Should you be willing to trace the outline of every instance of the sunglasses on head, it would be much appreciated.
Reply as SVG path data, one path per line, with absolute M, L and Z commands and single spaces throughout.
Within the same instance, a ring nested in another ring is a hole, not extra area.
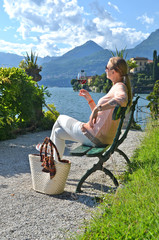
M 112 70 L 115 69 L 113 67 L 109 68 L 106 66 L 105 70 L 109 70 L 107 71 Z

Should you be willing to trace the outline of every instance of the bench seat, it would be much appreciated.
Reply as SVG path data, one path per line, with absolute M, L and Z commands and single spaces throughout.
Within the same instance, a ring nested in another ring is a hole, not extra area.
M 71 155 L 76 156 L 84 156 L 92 147 L 84 145 L 81 145 L 75 148 L 76 149 L 71 150 Z
M 81 145 L 77 147 L 71 151 L 71 155 L 76 156 L 83 156 L 85 155 L 89 157 L 95 157 L 100 155 L 110 147 L 110 145 L 108 145 L 105 147 L 92 147 L 84 145 Z

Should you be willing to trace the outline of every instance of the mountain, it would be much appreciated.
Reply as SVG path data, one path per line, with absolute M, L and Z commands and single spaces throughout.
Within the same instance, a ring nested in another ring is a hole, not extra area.
M 102 74 L 104 69 L 103 66 L 103 61 L 105 61 L 105 59 L 109 59 L 111 55 L 109 51 L 104 49 L 92 41 L 87 42 L 81 46 L 75 48 L 57 59 L 54 59 L 49 62 L 45 64 L 44 62 L 43 66 L 42 75 L 42 81 L 39 83 L 48 86 L 54 85 L 57 86 L 71 86 L 70 81 L 77 76 L 78 72 L 82 69 L 84 69 L 88 76 L 89 75 Z
M 70 60 L 73 59 L 77 59 L 81 58 L 86 57 L 95 53 L 99 51 L 105 50 L 104 49 L 94 42 L 90 40 L 91 41 L 88 41 L 84 44 L 80 46 L 76 47 L 72 50 L 71 50 L 63 55 L 62 58 L 66 59 L 69 58 Z
M 153 51 L 156 50 L 157 50 L 157 51 L 159 55 L 159 29 L 155 30 L 157 31 L 151 33 L 148 38 L 143 41 L 135 47 L 132 49 L 128 49 L 127 51 L 128 55 L 127 56 L 128 58 L 133 57 L 145 57 L 152 60 L 153 58 Z
M 47 56 L 43 58 L 39 57 L 38 56 L 37 64 L 39 65 L 43 65 L 43 64 L 51 61 L 52 60 L 58 59 L 58 57 L 53 57 Z
M 23 58 L 24 57 L 14 54 L 0 52 L 0 67 L 18 67 L 18 66 L 20 62 Z
M 100 75 L 104 72 L 105 66 L 112 55 L 109 50 L 101 48 L 97 44 L 92 41 L 88 41 L 83 45 L 75 48 L 70 51 L 57 59 L 53 60 L 46 64 L 43 64 L 42 79 L 40 83 L 48 86 L 70 86 L 71 79 L 75 78 L 80 70 L 84 69 L 87 75 L 96 75 L 96 74 Z M 127 55 L 127 59 L 134 57 L 145 57 L 149 59 L 153 59 L 153 51 L 156 50 L 159 54 L 159 29 L 152 33 L 151 33 L 149 37 L 134 48 L 126 50 Z
M 16 54 L 6 53 L 0 52 L 0 67 L 18 67 L 20 62 L 24 59 L 24 56 L 20 56 Z M 54 59 L 58 59 L 58 57 L 51 57 L 47 56 L 43 58 L 38 57 L 38 64 L 41 65 L 50 61 Z
M 80 46 L 76 47 L 70 51 L 59 57 L 50 57 L 48 56 L 44 58 L 38 58 L 38 64 L 42 66 L 42 70 L 41 74 L 43 79 L 38 83 L 48 86 L 71 86 L 70 81 L 77 76 L 78 72 L 83 68 L 87 74 L 87 76 L 96 75 L 96 74 L 101 75 L 103 72 L 104 74 L 105 66 L 112 55 L 110 51 L 101 47 L 93 41 L 89 41 L 84 44 Z M 127 57 L 128 59 L 132 57 L 145 57 L 149 59 L 153 59 L 153 51 L 156 49 L 159 55 L 159 29 L 155 30 L 157 31 L 151 33 L 148 38 L 139 44 L 135 47 L 131 49 L 126 49 Z M 5 53 L 0 52 L 0 66 L 9 67 L 14 67 L 12 66 L 18 67 L 19 63 L 24 57 L 15 54 Z

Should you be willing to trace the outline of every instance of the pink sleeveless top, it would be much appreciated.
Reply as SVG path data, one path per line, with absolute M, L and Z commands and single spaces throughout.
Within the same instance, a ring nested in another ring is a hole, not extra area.
M 82 130 L 85 135 L 96 145 L 108 144 L 112 144 L 114 138 L 117 130 L 120 119 L 116 120 L 112 120 L 112 116 L 114 109 L 114 108 L 111 109 L 103 111 L 99 111 L 98 114 L 97 120 L 92 129 L 91 126 L 90 128 L 89 122 L 83 124 L 82 126 L 83 126 Z M 127 105 L 128 99 L 127 88 L 125 84 L 121 82 L 119 82 L 112 86 L 112 87 L 109 92 L 98 101 L 98 105 L 101 105 L 108 102 L 112 99 L 116 100 L 120 106 L 124 107 Z

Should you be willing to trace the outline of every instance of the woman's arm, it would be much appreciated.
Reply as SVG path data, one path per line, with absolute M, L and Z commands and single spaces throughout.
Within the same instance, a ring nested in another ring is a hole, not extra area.
M 116 106 L 120 106 L 120 104 L 115 100 L 117 99 L 112 98 L 112 99 L 108 101 L 108 102 L 101 105 L 99 106 L 101 107 L 97 106 L 99 110 L 103 111 L 106 110 L 114 108 Z
M 108 101 L 108 102 L 101 105 L 99 105 L 95 106 L 91 114 L 89 122 L 91 127 L 93 127 L 93 126 L 96 122 L 96 121 L 98 114 L 99 111 L 103 111 L 114 108 L 115 106 L 119 106 L 119 104 L 114 98 Z
M 84 89 L 81 89 L 79 93 L 79 97 L 80 96 L 84 97 L 87 101 L 92 111 L 93 111 L 93 110 L 96 106 L 95 102 L 94 101 L 88 91 Z

